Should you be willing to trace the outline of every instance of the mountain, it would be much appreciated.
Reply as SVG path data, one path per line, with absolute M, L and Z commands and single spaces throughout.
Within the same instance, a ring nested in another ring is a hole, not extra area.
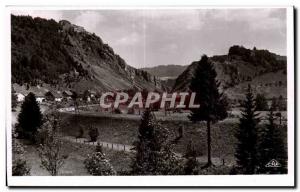
M 130 66 L 118 55 L 113 50 L 108 44 L 103 43 L 102 39 L 93 33 L 88 32 L 82 27 L 74 25 L 65 20 L 59 22 L 38 18 L 33 18 L 29 16 L 17 16 L 11 15 L 11 45 L 12 83 L 25 84 L 32 86 L 51 86 L 60 89 L 71 89 L 77 91 L 92 89 L 99 91 L 108 90 L 121 90 L 134 88 L 141 89 L 145 88 L 150 90 L 159 89 L 163 89 L 159 79 L 145 71 L 134 68 Z
M 158 66 L 146 68 L 142 68 L 142 70 L 149 72 L 151 74 L 161 78 L 177 78 L 187 67 L 188 66 L 174 65 L 160 65 Z
M 170 91 L 174 85 L 175 83 L 176 78 L 187 68 L 187 66 L 175 65 L 160 65 L 158 66 L 146 68 L 140 68 L 145 71 L 146 71 L 151 74 L 158 77 L 160 79 L 162 86 L 163 84 L 164 89 Z
M 251 84 L 255 91 L 253 92 L 265 94 L 267 98 L 277 97 L 281 95 L 285 98 L 287 94 L 286 89 L 287 85 L 286 66 L 287 68 L 286 57 L 277 55 L 266 50 L 250 49 L 235 45 L 230 48 L 228 54 L 210 57 L 209 60 L 213 63 L 217 73 L 217 78 L 220 83 L 220 87 L 227 95 L 231 99 L 240 99 L 243 97 L 248 84 Z M 198 64 L 198 61 L 193 61 L 183 73 L 178 76 L 173 87 L 172 91 L 188 91 L 191 79 Z

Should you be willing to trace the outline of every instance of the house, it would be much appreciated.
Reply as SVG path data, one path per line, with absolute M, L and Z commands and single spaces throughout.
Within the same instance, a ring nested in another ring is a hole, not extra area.
M 57 102 L 61 102 L 63 98 L 61 92 L 59 91 L 55 92 L 53 92 L 54 98 L 56 99 L 53 99 Z
M 45 93 L 45 99 L 48 101 L 54 101 L 55 99 L 55 97 L 51 91 L 49 91 Z
M 73 93 L 71 91 L 65 90 L 67 91 L 63 91 L 62 96 L 63 94 L 63 98 L 67 100 L 71 100 L 72 98 Z
M 21 93 L 15 93 L 15 94 L 17 97 L 17 102 L 23 102 L 25 98 L 25 95 Z
M 97 92 L 93 90 L 88 91 L 90 92 L 90 94 L 91 98 L 95 98 L 97 94 Z
M 39 103 L 42 103 L 46 101 L 45 96 L 46 95 L 41 92 L 36 92 L 38 93 L 34 93 L 36 97 L 36 101 Z

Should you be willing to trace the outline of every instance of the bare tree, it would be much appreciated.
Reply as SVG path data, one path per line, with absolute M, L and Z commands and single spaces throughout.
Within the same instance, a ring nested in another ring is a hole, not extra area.
M 41 143 L 39 149 L 38 147 L 39 156 L 41 160 L 41 167 L 45 169 L 53 176 L 54 176 L 58 175 L 59 169 L 64 165 L 65 161 L 65 160 L 68 156 L 64 153 L 62 149 L 63 143 L 59 135 L 60 125 L 60 119 L 58 113 L 53 113 L 48 115 L 42 129 L 44 129 L 46 137 L 44 138 L 43 139 L 43 143 Z

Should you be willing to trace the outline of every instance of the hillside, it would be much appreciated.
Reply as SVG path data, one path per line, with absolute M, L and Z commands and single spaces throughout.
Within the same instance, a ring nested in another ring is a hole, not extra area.
M 168 91 L 171 91 L 173 86 L 174 86 L 176 78 L 189 66 L 173 65 L 160 65 L 158 66 L 146 68 L 140 68 L 145 71 L 146 71 L 152 75 L 153 75 L 159 78 L 164 89 Z
M 187 67 L 188 66 L 174 65 L 160 65 L 158 66 L 146 68 L 142 68 L 142 70 L 149 72 L 149 73 L 158 77 L 165 78 L 177 78 Z
M 281 95 L 286 98 L 287 77 L 286 74 L 286 57 L 277 55 L 266 50 L 259 50 L 255 48 L 252 50 L 237 46 L 232 46 L 227 55 L 215 56 L 209 58 L 214 65 L 217 72 L 217 78 L 221 84 L 221 88 L 228 95 L 230 99 L 241 99 L 243 96 L 246 88 L 248 84 L 253 84 L 254 92 L 259 93 L 264 93 L 269 98 Z M 186 91 L 189 89 L 189 85 L 194 72 L 198 64 L 198 61 L 194 61 L 181 75 L 179 75 L 173 87 L 173 91 Z
M 11 39 L 12 83 L 27 84 L 31 86 L 44 85 L 52 86 L 58 89 L 72 89 L 78 91 L 89 89 L 100 90 L 115 90 L 136 88 L 141 89 L 145 88 L 150 89 L 162 89 L 160 81 L 152 75 L 142 70 L 136 69 L 130 66 L 118 55 L 113 50 L 109 45 L 104 43 L 100 37 L 86 31 L 82 27 L 74 25 L 67 21 L 63 21 L 57 22 L 53 20 L 48 20 L 40 18 L 33 18 L 29 16 L 17 16 L 11 15 Z

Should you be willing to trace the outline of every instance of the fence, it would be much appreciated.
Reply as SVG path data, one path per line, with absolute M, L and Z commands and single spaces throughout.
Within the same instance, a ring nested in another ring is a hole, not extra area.
M 99 143 L 103 148 L 107 148 L 112 150 L 119 151 L 132 152 L 132 150 L 133 146 L 121 144 L 115 143 L 105 142 L 101 141 L 91 142 L 89 141 L 85 138 L 77 138 L 69 136 L 63 136 L 64 139 L 75 143 L 79 143 L 89 145 L 95 146 Z

